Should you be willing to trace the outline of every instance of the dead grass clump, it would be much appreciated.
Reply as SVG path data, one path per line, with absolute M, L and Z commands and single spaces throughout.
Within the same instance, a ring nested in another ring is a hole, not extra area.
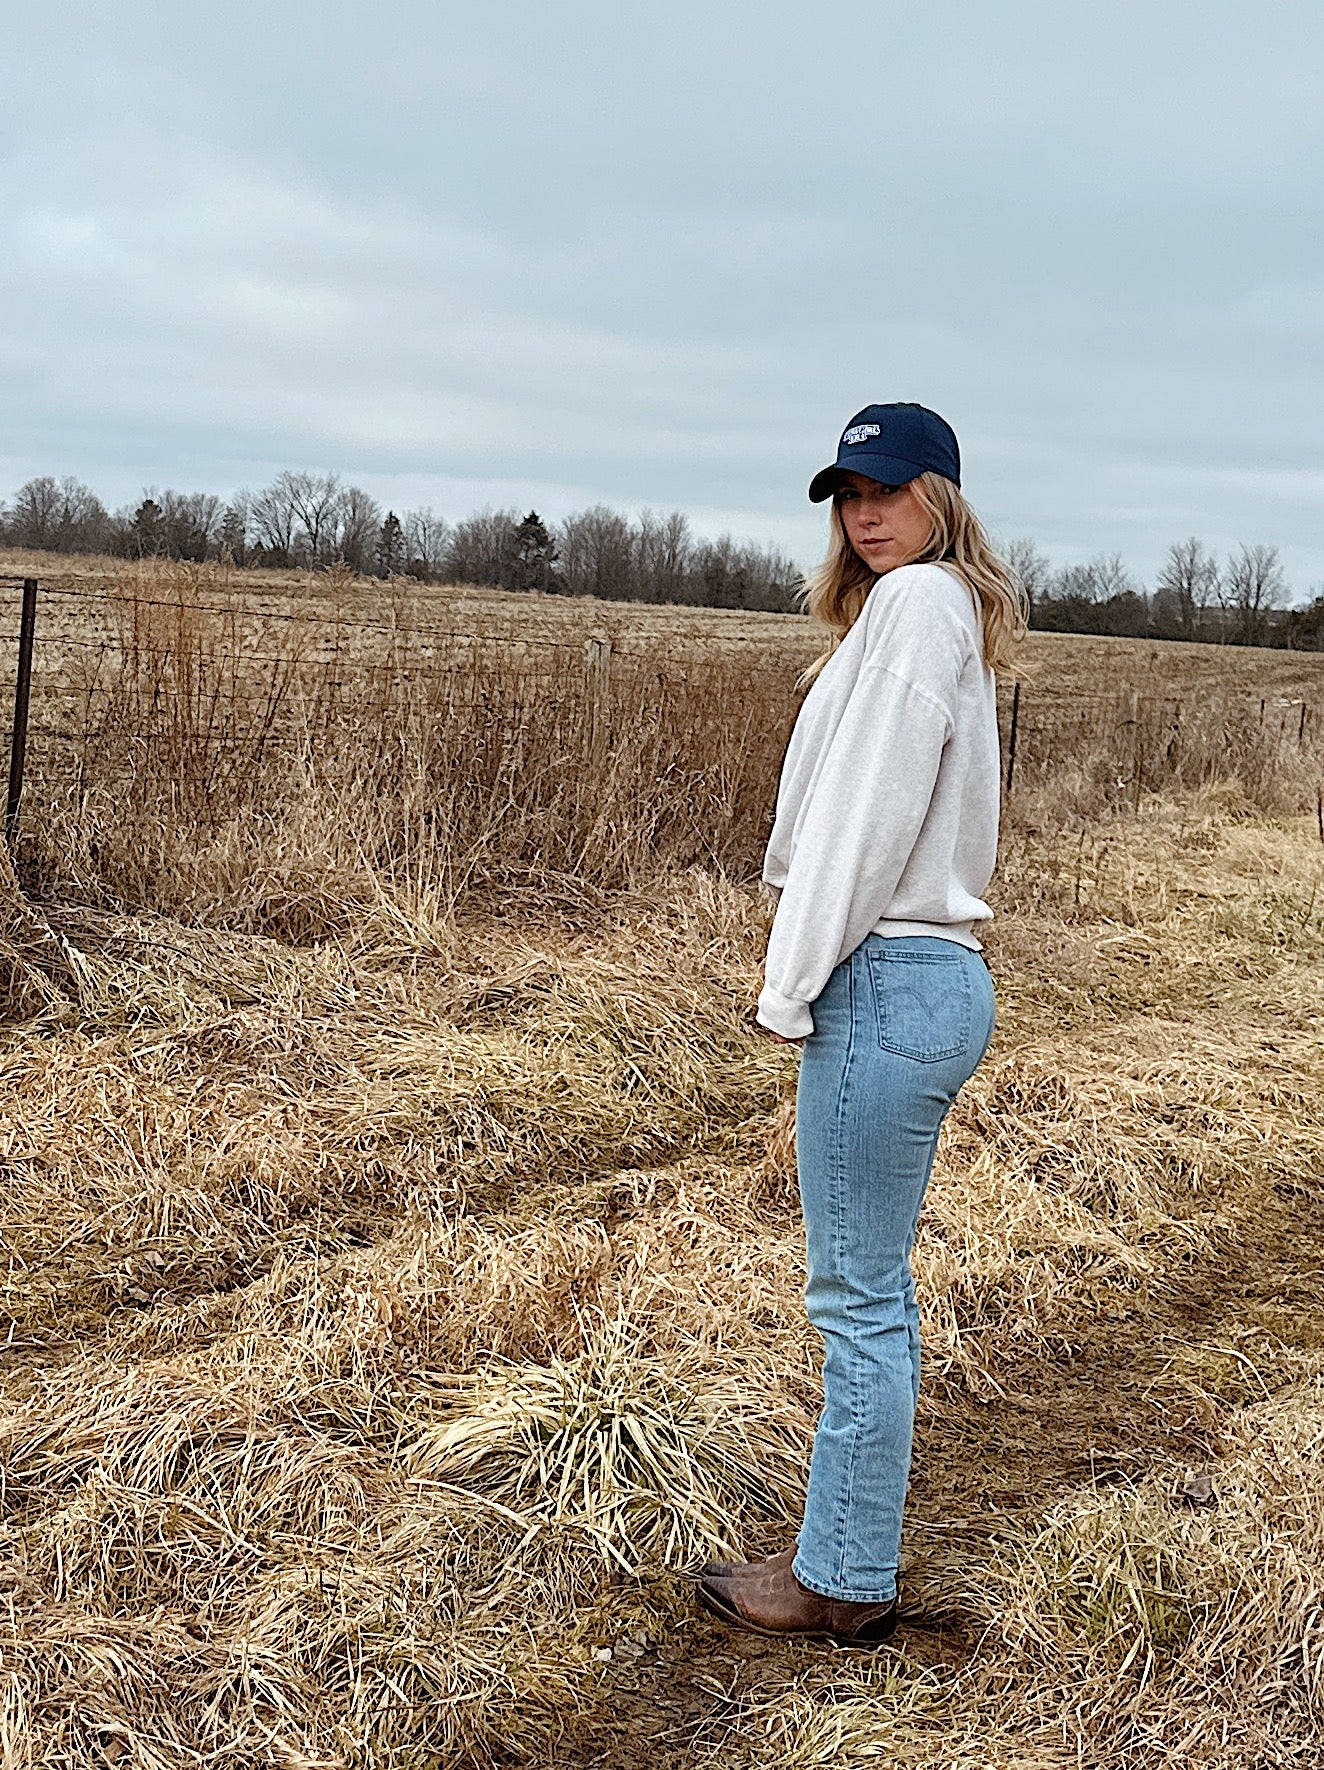
M 1053 1718 L 1012 1711 L 1007 1686 L 996 1676 L 926 1664 L 897 1648 L 875 1657 L 839 1654 L 832 1665 L 788 1665 L 759 1677 L 740 1705 L 724 1709 L 702 1728 L 695 1763 L 703 1770 L 850 1770 L 886 1762 L 906 1765 L 906 1770 L 1077 1770 L 1082 1760 L 1075 1745 L 1065 1744 Z
M 803 1433 L 801 1424 L 764 1408 L 751 1413 L 739 1371 L 712 1369 L 683 1350 L 664 1361 L 639 1357 L 631 1347 L 627 1321 L 605 1321 L 582 1358 L 538 1367 L 492 1364 L 455 1387 L 455 1417 L 425 1433 L 409 1453 L 411 1473 L 463 1484 L 523 1516 L 583 1532 L 603 1554 L 632 1574 L 646 1565 L 688 1563 L 714 1547 L 733 1551 L 751 1507 L 788 1521 L 802 1489 Z
M 541 1638 L 535 1631 L 536 1602 L 516 1626 L 485 1607 L 483 1585 L 459 1584 L 455 1524 L 432 1512 L 426 1541 L 413 1529 L 387 1531 L 370 1545 L 329 1541 L 267 1578 L 249 1609 L 188 1625 L 167 1613 L 121 1621 L 71 1604 L 53 1607 L 20 1634 L 0 1623 L 7 1678 L 10 1762 L 72 1766 L 118 1760 L 162 1767 L 178 1764 L 392 1766 L 429 1761 L 492 1765 L 552 1762 L 561 1739 L 594 1706 L 587 1645 Z M 488 1553 L 525 1577 L 530 1598 L 537 1589 L 537 1570 L 484 1526 Z
M 138 936 L 114 933 L 138 952 L 91 968 L 87 1019 L 106 1028 L 101 1037 L 23 1042 L 6 1059 L 15 1143 L 13 1180 L 0 1212 L 12 1261 L 4 1295 L 16 1333 L 37 1344 L 78 1332 L 113 1310 L 188 1297 L 253 1279 L 284 1252 L 385 1230 L 403 1212 L 499 1201 L 514 1188 L 580 1181 L 673 1156 L 733 1124 L 755 1122 L 775 1098 L 780 1055 L 748 1035 L 725 977 L 676 974 L 675 954 L 632 964 L 617 945 L 530 974 L 511 1027 L 462 1033 L 439 1013 L 350 969 L 343 954 L 314 952 L 280 965 L 269 942 L 228 939 L 204 962 L 196 934 L 180 931 L 162 969 Z M 353 1037 L 346 1038 L 345 1008 L 354 1004 Z
M 1324 1718 L 1324 1534 L 1320 1451 L 1324 1444 L 1324 1390 L 1316 1380 L 1243 1410 L 1229 1422 L 1213 1477 L 1213 1504 L 1184 1503 L 1182 1471 L 1163 1468 L 1129 1491 L 1094 1490 L 1069 1496 L 1039 1531 L 1005 1546 L 976 1592 L 991 1625 L 1068 1708 L 1084 1734 L 1101 1738 L 1099 1762 L 1244 1764 L 1275 1746 L 1282 1764 L 1312 1763 Z

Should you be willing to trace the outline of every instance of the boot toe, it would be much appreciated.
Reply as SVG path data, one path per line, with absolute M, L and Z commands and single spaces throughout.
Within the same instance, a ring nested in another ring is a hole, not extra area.
M 790 1548 L 782 1551 L 770 1558 L 763 1560 L 706 1561 L 691 1577 L 699 1579 L 712 1578 L 725 1579 L 750 1575 L 789 1563 L 797 1551 L 797 1545 L 793 1544 Z

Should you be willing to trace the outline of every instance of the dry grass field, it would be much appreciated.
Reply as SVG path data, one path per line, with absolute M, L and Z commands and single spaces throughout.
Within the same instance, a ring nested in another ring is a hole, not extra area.
M 1324 1733 L 1324 891 L 1324 658 L 1044 636 L 1030 642 L 989 949 L 1000 1005 L 995 1044 L 947 1124 L 917 1253 L 928 1352 L 904 1570 L 908 1626 L 872 1656 L 729 1634 L 693 1606 L 684 1570 L 713 1551 L 776 1549 L 797 1520 L 818 1395 L 817 1347 L 804 1319 L 790 1116 L 798 1057 L 750 1028 L 770 910 L 755 881 L 809 634 L 802 620 L 195 570 L 5 556 L 0 569 L 43 577 L 31 757 L 16 861 L 66 951 L 49 959 L 16 909 L 4 929 L 3 1354 L 0 1368 L 0 1760 L 3 1770 L 510 1766 L 754 1770 L 896 1763 L 914 1770 L 1317 1770 Z

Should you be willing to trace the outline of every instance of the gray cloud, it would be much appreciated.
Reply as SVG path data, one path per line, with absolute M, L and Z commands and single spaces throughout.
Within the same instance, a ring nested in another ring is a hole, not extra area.
M 679 3 L 642 19 L 619 6 L 232 4 L 201 17 L 131 1 L 112 10 L 69 4 L 14 22 L 3 193 L 14 243 L 0 347 L 6 392 L 0 486 L 42 471 L 77 472 L 117 501 L 149 482 L 225 490 L 288 465 L 334 467 L 383 496 L 461 512 L 485 501 L 536 503 L 553 516 L 589 500 L 670 507 L 813 556 L 822 527 L 803 490 L 849 412 L 872 398 L 919 398 L 946 412 L 962 436 L 970 495 L 1002 534 L 1033 533 L 1059 558 L 1117 549 L 1149 573 L 1170 541 L 1197 532 L 1220 550 L 1243 540 L 1277 540 L 1299 592 L 1324 579 L 1324 471 L 1319 444 L 1324 316 L 1319 27 L 1314 6 L 1017 4 L 881 10 L 811 22 L 798 7 Z

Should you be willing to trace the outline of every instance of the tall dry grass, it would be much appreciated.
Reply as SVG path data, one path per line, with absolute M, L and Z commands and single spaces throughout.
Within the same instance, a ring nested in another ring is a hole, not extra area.
M 721 631 L 583 642 L 575 609 L 557 629 L 541 608 L 537 630 L 447 616 L 408 598 L 377 607 L 346 577 L 321 583 L 315 605 L 253 597 L 240 572 L 151 562 L 106 580 L 96 597 L 71 586 L 53 592 L 64 632 L 39 653 L 33 761 L 21 860 L 40 891 L 117 904 L 155 906 L 297 941 L 342 935 L 350 918 L 386 896 L 412 919 L 513 893 L 593 906 L 658 867 L 715 866 L 741 878 L 756 873 L 771 819 L 776 774 L 797 706 L 792 685 L 809 641 L 802 622 L 785 620 L 782 639 Z M 1183 688 L 1179 674 L 1164 683 L 1063 679 L 1051 651 L 1029 660 L 1017 730 L 1013 810 L 1090 826 L 1154 792 L 1234 781 L 1254 805 L 1291 814 L 1314 808 L 1324 777 L 1324 706 L 1265 682 Z M 1010 738 L 1010 687 L 1003 685 L 1003 725 Z
M 793 710 L 777 707 L 778 661 L 720 648 L 702 660 L 618 649 L 606 676 L 577 642 L 456 639 L 433 627 L 245 615 L 223 574 L 174 568 L 131 576 L 105 610 L 109 628 L 98 641 L 53 650 L 33 692 L 40 711 L 22 859 L 43 890 L 197 912 L 297 940 L 343 932 L 348 911 L 390 896 L 436 913 L 474 896 L 537 888 L 563 901 L 600 898 L 655 865 L 743 867 L 770 810 L 770 787 Z
M 1253 682 L 1219 708 L 1187 681 L 1140 682 L 1140 708 L 1172 689 L 1201 703 L 1171 754 L 1104 719 L 1029 732 L 1008 811 L 991 952 L 1000 1003 L 997 1042 L 948 1121 L 917 1251 L 928 1360 L 905 1556 L 908 1627 L 870 1663 L 798 1647 L 748 1650 L 692 1607 L 682 1569 L 711 1552 L 772 1550 L 795 1527 L 818 1400 L 818 1349 L 804 1319 L 791 1112 L 796 1058 L 749 1028 L 769 914 L 753 883 L 800 658 L 712 635 L 614 635 L 610 704 L 574 624 L 522 645 L 449 641 L 411 610 L 401 638 L 367 626 L 353 585 L 332 586 L 314 626 L 246 614 L 240 584 L 188 575 L 138 578 L 42 665 L 71 734 L 38 750 L 20 860 L 53 924 L 80 952 L 75 1004 L 15 1006 L 3 1055 L 0 1443 L 0 1759 L 7 1770 L 85 1766 L 717 1766 L 1143 1767 L 1317 1765 L 1321 1730 L 1318 1266 L 1324 1257 L 1319 987 L 1324 951 L 1310 730 L 1261 728 Z M 1187 1503 L 1190 1470 L 1207 1474 L 1214 1504 Z M 1071 685 L 1042 671 L 1026 709 Z

